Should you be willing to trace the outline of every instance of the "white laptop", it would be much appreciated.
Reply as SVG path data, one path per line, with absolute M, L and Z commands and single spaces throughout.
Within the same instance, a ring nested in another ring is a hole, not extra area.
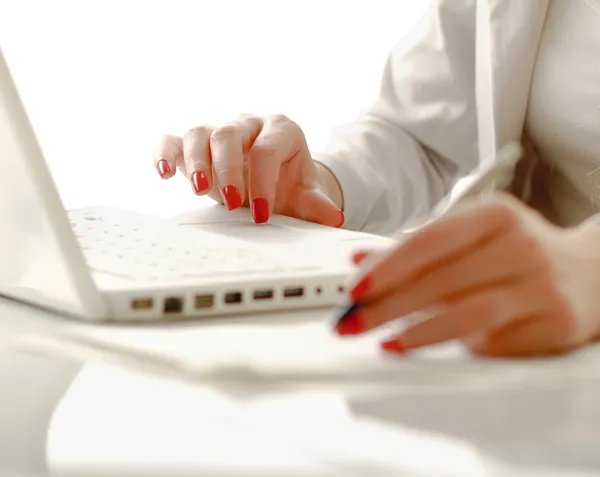
M 283 217 L 274 217 L 266 227 L 253 225 L 248 211 L 237 211 L 237 223 L 180 225 L 176 222 L 112 209 L 65 211 L 3 55 L 0 51 L 0 295 L 36 306 L 58 311 L 67 316 L 90 321 L 135 322 L 188 319 L 301 308 L 330 307 L 344 299 L 346 279 L 350 272 L 349 254 L 357 246 L 380 241 L 375 237 L 306 223 Z M 277 242 L 278 235 L 286 239 Z

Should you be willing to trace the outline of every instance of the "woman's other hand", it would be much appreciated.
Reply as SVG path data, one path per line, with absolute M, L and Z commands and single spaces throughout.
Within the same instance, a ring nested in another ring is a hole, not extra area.
M 192 128 L 181 137 L 163 136 L 154 154 L 154 164 L 161 178 L 170 179 L 178 171 L 187 177 L 195 194 L 208 196 L 232 210 L 245 206 L 251 207 L 255 223 L 264 223 L 275 213 L 339 228 L 344 222 L 341 191 L 333 174 L 326 168 L 312 159 L 303 132 L 299 126 L 288 118 L 281 115 L 266 117 L 245 115 L 232 122 L 219 127 L 201 126 Z

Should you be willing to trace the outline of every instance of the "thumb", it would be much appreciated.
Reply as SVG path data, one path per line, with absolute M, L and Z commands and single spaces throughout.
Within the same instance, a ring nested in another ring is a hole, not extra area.
M 303 191 L 298 198 L 298 202 L 295 207 L 296 217 L 303 220 L 316 223 L 327 226 L 339 228 L 344 224 L 345 217 L 343 213 L 324 192 L 316 188 L 310 188 Z
M 545 318 L 537 317 L 516 322 L 503 329 L 497 331 L 489 336 L 482 337 L 466 344 L 473 354 L 486 357 L 524 357 L 536 355 L 549 355 L 569 350 L 575 346 L 569 346 L 565 339 L 564 327 L 554 326 Z

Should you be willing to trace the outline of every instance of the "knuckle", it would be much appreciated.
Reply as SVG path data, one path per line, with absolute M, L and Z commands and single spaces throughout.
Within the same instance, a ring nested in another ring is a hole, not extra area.
M 285 115 L 281 114 L 276 114 L 268 117 L 267 122 L 269 125 L 276 129 L 283 129 L 289 133 L 296 138 L 303 138 L 304 134 L 300 126 L 295 122 Z
M 434 249 L 438 248 L 440 243 L 444 240 L 444 235 L 438 227 L 428 226 L 421 231 L 409 238 L 404 247 L 406 250 L 411 249 L 417 254 L 421 251 Z
M 515 210 L 511 207 L 503 200 L 497 199 L 496 201 L 490 204 L 489 212 L 491 216 L 495 218 L 508 224 L 514 224 L 518 223 L 519 216 Z
M 283 114 L 275 114 L 268 117 L 267 120 L 270 124 L 275 125 L 297 125 L 290 118 Z
M 535 270 L 548 272 L 551 265 L 546 250 L 541 242 L 524 228 L 518 228 L 510 232 L 503 241 L 498 243 L 501 248 L 499 253 L 508 261 L 509 261 L 521 271 L 531 271 Z
M 518 213 L 504 201 L 498 199 L 488 205 L 488 213 L 491 218 L 497 221 L 503 225 L 507 227 L 517 227 L 520 223 L 520 219 Z
M 207 137 L 209 136 L 211 132 L 211 128 L 207 126 L 197 126 L 192 128 L 191 128 L 185 133 L 184 137 L 187 138 L 203 137 Z
M 273 158 L 278 155 L 281 148 L 277 143 L 277 142 L 271 139 L 263 139 L 256 141 L 252 148 L 250 159 L 251 160 L 270 158 Z
M 163 135 L 157 142 L 153 151 L 153 155 L 156 160 L 164 158 L 164 155 L 171 156 L 175 153 L 179 152 L 180 148 L 181 138 L 173 135 Z
M 530 234 L 524 231 L 520 231 L 517 236 L 515 247 L 521 257 L 531 262 L 540 263 L 545 262 L 545 252 L 541 243 L 534 237 Z
M 211 142 L 227 141 L 236 140 L 239 135 L 238 129 L 235 125 L 229 124 L 217 128 L 212 131 L 210 138 Z
M 228 163 L 213 163 L 213 170 L 216 176 L 221 178 L 226 177 L 243 177 L 243 166 L 239 166 Z
M 242 113 L 238 115 L 238 121 L 251 120 L 260 120 L 260 118 L 253 114 L 249 113 Z

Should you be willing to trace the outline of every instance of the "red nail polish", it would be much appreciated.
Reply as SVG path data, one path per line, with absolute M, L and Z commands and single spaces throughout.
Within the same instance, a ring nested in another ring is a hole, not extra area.
M 243 204 L 243 201 L 240 192 L 238 188 L 234 186 L 228 185 L 223 188 L 223 193 L 228 210 L 232 210 L 240 208 Z
M 359 316 L 355 313 L 350 315 L 344 319 L 339 322 L 336 326 L 336 332 L 341 336 L 361 334 L 364 330 L 364 326 Z
M 343 212 L 341 210 L 340 213 L 340 221 L 338 226 L 337 224 L 337 228 L 341 228 L 344 225 L 345 221 L 345 216 Z
M 363 277 L 354 287 L 350 292 L 350 296 L 353 302 L 356 303 L 360 302 L 370 289 L 371 287 L 371 278 L 368 276 Z
M 353 255 L 352 260 L 355 265 L 358 265 L 368 257 L 368 253 L 364 252 L 358 252 Z
M 267 201 L 263 198 L 258 198 L 253 200 L 253 214 L 255 223 L 259 224 L 266 223 L 269 218 L 269 206 Z
M 209 189 L 209 184 L 205 174 L 201 171 L 194 171 L 191 176 L 191 180 L 194 190 L 196 194 L 201 194 Z
M 157 168 L 161 178 L 165 178 L 165 176 L 171 172 L 170 166 L 169 166 L 168 162 L 164 159 L 160 159 L 157 163 Z
M 402 354 L 406 353 L 406 348 L 402 346 L 398 340 L 391 340 L 381 343 L 381 348 L 385 351 L 398 354 Z

